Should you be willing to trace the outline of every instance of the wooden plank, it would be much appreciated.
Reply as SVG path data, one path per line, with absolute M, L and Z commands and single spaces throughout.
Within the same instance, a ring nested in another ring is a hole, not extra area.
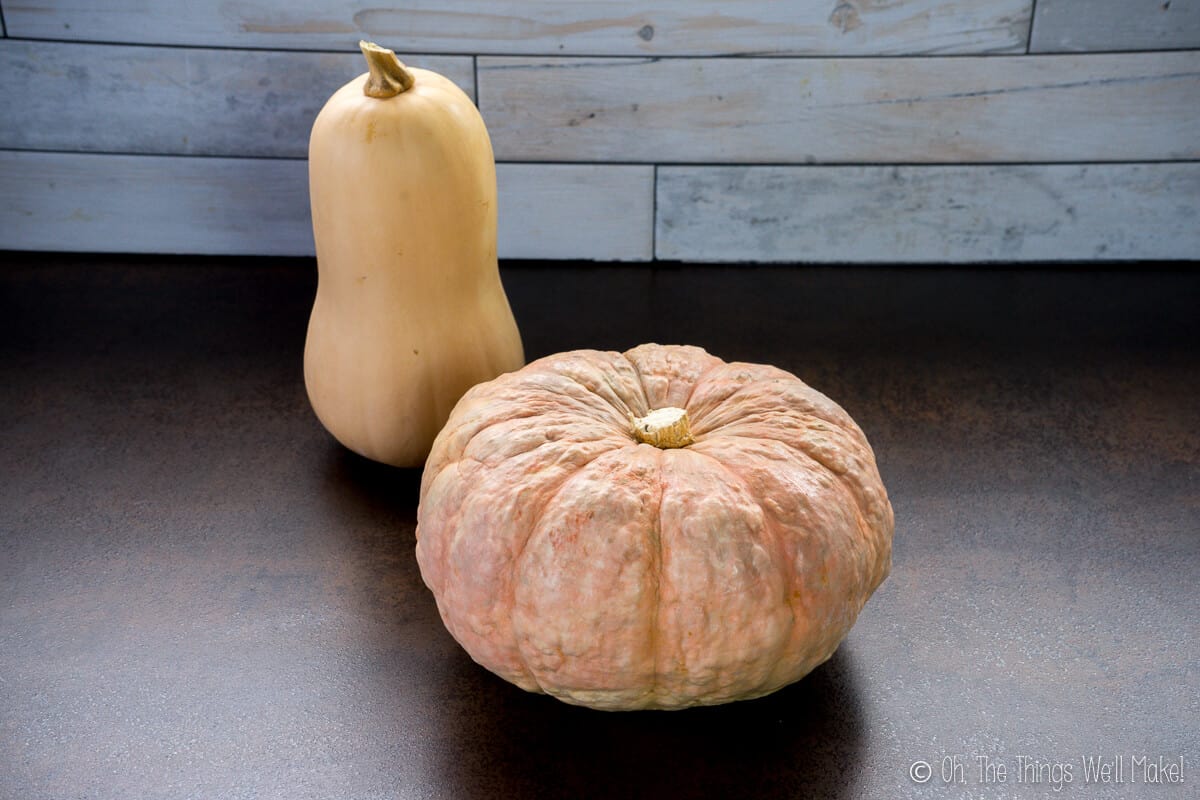
M 1199 48 L 1200 44 L 1200 0 L 1038 0 L 1031 40 L 1031 51 L 1036 52 L 1068 52 Z
M 0 249 L 73 251 L 277 255 L 312 255 L 306 161 L 287 159 L 244 159 L 0 151 Z M 651 167 L 575 165 L 503 165 L 498 165 L 500 257 L 646 261 L 651 255 L 653 176 Z
M 0 249 L 154 253 L 300 255 L 313 253 L 308 207 L 306 162 L 298 160 L 80 154 L 0 151 Z
M 636 165 L 499 164 L 497 170 L 499 197 L 498 252 L 505 258 L 647 261 L 653 257 L 654 181 L 653 167 Z
M 1200 163 L 1159 163 L 1151 164 L 864 167 L 660 167 L 658 182 L 657 258 L 690 261 L 833 262 L 883 263 L 1159 259 L 1195 259 L 1200 256 Z
M 1200 51 L 1158 53 L 897 59 L 582 59 L 479 57 L 478 77 L 481 108 L 501 160 L 540 160 L 717 163 L 915 163 L 1154 160 L 1200 158 Z
M 4 112 L 0 117 L 0 148 L 131 153 L 305 157 L 311 124 L 328 97 L 348 80 L 367 70 L 360 53 L 273 52 L 14 41 L 0 40 L 0 95 L 6 99 Z M 404 55 L 406 62 L 440 71 L 474 95 L 473 60 L 462 57 Z
M 103 3 L 82 3 L 65 0 L 6 0 L 5 10 L 13 35 L 22 37 L 139 43 L 310 49 L 350 49 L 364 36 L 393 48 L 424 52 L 476 54 L 655 55 L 775 54 L 780 55 L 870 55 L 1021 52 L 1026 44 L 1032 0 L 906 0 L 892 3 L 869 0 L 830 0 L 820 3 L 796 3 L 783 0 L 744 0 L 732 5 L 724 0 L 662 0 L 639 8 L 609 0 L 534 0 L 500 4 L 486 0 L 412 0 L 400 8 L 343 0 L 265 0 L 253 3 L 155 3 L 144 0 L 108 0 Z

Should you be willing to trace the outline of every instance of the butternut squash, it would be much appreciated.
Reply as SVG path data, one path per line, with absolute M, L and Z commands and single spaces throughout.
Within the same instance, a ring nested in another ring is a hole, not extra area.
M 367 458 L 397 466 L 420 466 L 454 405 L 468 388 L 524 365 L 523 345 L 499 276 L 496 249 L 497 208 L 494 157 L 485 124 L 470 98 L 451 81 L 432 71 L 405 67 L 390 50 L 362 41 L 369 72 L 350 81 L 331 97 L 314 122 L 309 145 L 310 192 L 319 284 L 309 322 L 304 357 L 304 376 L 310 402 L 322 424 L 342 444 Z

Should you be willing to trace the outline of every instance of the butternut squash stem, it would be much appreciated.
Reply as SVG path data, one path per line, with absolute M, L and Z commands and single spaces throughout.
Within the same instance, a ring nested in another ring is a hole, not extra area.
M 359 46 L 368 64 L 369 74 L 363 90 L 366 96 L 381 99 L 393 97 L 411 88 L 414 83 L 414 77 L 398 59 L 393 51 L 370 42 L 360 41 Z
M 664 449 L 686 447 L 694 442 L 690 429 L 690 424 L 687 411 L 676 406 L 652 410 L 647 416 L 638 418 L 629 413 L 629 418 L 633 434 L 640 443 L 646 443 Z

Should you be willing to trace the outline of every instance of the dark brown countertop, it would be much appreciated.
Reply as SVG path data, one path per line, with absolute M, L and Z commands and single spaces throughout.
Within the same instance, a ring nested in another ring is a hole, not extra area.
M 506 265 L 503 273 L 530 357 L 577 347 L 624 348 L 648 340 L 701 344 L 723 358 L 777 363 L 833 397 L 856 418 L 872 440 L 897 519 L 893 570 L 835 657 L 803 681 L 763 700 L 685 712 L 597 713 L 519 691 L 475 666 L 444 630 L 412 555 L 419 474 L 379 467 L 352 456 L 330 441 L 307 407 L 300 360 L 315 271 L 311 261 L 0 255 L 0 798 L 33 798 L 1074 797 L 1195 798 L 1200 773 L 1200 274 L 1183 268 L 1009 270 Z M 1120 757 L 1126 784 L 1085 784 L 1084 756 Z M 1145 784 L 1161 756 L 1165 770 L 1183 758 L 1183 784 Z M 909 777 L 919 759 L 933 770 L 925 785 Z M 1006 771 L 979 775 L 985 758 Z

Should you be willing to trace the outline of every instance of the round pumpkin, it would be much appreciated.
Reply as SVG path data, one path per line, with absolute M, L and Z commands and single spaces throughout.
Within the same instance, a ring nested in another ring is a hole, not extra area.
M 842 408 L 786 371 L 767 365 L 725 362 L 696 347 L 647 344 L 625 352 L 576 351 L 550 356 L 469 390 L 434 442 L 422 480 L 416 547 L 420 569 L 449 631 L 478 663 L 525 690 L 548 693 L 566 702 L 604 709 L 683 708 L 762 696 L 797 680 L 830 657 L 890 568 L 893 513 L 865 435 Z

